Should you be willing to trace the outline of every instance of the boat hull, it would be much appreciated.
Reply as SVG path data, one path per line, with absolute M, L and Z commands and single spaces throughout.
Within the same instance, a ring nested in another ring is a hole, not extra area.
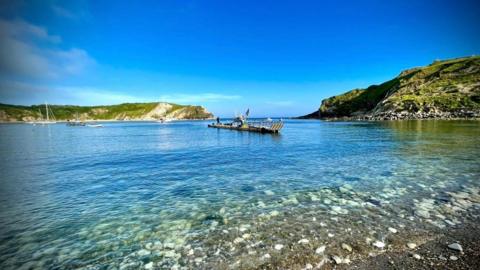
M 32 123 L 38 125 L 44 125 L 55 124 L 58 122 L 54 121 L 40 121 Z

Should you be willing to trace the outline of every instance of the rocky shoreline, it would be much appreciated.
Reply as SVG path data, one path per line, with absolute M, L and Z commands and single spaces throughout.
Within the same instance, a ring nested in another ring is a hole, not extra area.
M 359 116 L 353 116 L 352 119 L 365 120 L 411 120 L 434 119 L 440 119 L 444 120 L 449 119 L 455 120 L 464 119 L 480 119 L 480 111 L 460 110 L 461 111 L 449 112 L 414 112 L 416 113 L 408 112 L 400 112 L 398 113 L 392 112 L 376 113 L 367 115 Z
M 433 239 L 410 249 L 401 251 L 393 250 L 388 251 L 380 255 L 357 261 L 351 265 L 344 267 L 336 267 L 336 269 L 480 269 L 480 219 L 477 214 L 476 219 L 455 228 L 451 228 Z
M 358 269 L 367 270 L 376 269 L 380 270 L 387 269 L 480 269 L 480 210 L 476 209 L 468 214 L 469 218 L 462 223 L 449 228 L 428 230 L 415 230 L 399 233 L 395 228 L 389 228 L 390 233 L 397 235 L 391 238 L 388 245 L 380 241 L 373 243 L 380 251 L 367 253 L 359 252 L 359 245 L 343 243 L 333 252 L 338 255 L 333 255 L 331 250 L 327 251 L 325 246 L 321 246 L 314 251 L 317 256 L 323 256 L 322 260 L 300 254 L 289 256 L 278 263 L 264 264 L 261 269 L 283 269 L 287 268 L 304 270 L 311 269 Z M 303 244 L 301 239 L 298 244 Z
M 127 120 L 111 119 L 88 119 L 83 121 L 88 123 L 95 122 L 100 122 L 105 123 L 112 122 L 127 122 L 125 123 L 132 122 L 156 122 L 159 120 L 145 119 L 131 119 Z M 207 118 L 203 119 L 176 119 L 172 120 L 175 122 L 186 121 L 202 121 L 213 120 L 216 118 Z M 29 124 L 29 122 L 27 121 L 0 121 L 0 124 Z M 59 120 L 55 122 L 58 123 L 67 123 L 70 121 L 64 120 Z
M 294 119 L 316 119 L 330 121 L 380 121 L 403 120 L 480 120 L 480 111 L 459 111 L 457 112 L 418 112 L 414 113 L 404 112 L 395 113 L 389 112 L 384 113 L 368 114 L 357 115 L 353 116 L 333 117 L 313 117 L 313 115 L 309 115 L 309 117 L 299 117 Z

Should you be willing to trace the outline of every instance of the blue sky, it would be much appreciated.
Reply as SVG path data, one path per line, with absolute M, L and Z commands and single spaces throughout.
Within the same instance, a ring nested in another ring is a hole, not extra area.
M 93 105 L 128 102 L 161 101 L 202 105 L 217 115 L 230 116 L 249 107 L 254 116 L 296 116 L 312 112 L 317 109 L 322 99 L 353 89 L 380 83 L 394 77 L 403 69 L 428 64 L 435 60 L 480 54 L 480 4 L 472 1 L 219 1 L 0 1 L 0 102 L 27 105 L 41 103 Z

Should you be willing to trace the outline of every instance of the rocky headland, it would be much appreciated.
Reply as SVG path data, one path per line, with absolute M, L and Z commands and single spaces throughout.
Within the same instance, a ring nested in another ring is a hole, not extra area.
M 213 114 L 209 112 L 202 106 L 180 105 L 172 103 L 160 102 L 154 102 L 150 103 L 127 103 L 115 105 L 101 106 L 84 106 L 62 105 L 49 105 L 49 109 L 53 112 L 55 119 L 59 121 L 75 120 L 76 119 L 84 121 L 97 120 L 111 121 L 120 120 L 128 121 L 135 120 L 143 120 L 150 121 L 165 118 L 183 120 L 194 120 L 209 119 L 213 118 Z M 41 120 L 46 114 L 44 105 L 21 106 L 17 105 L 0 104 L 0 122 L 24 122 Z
M 351 120 L 386 120 L 419 119 L 451 119 L 480 118 L 480 56 L 473 56 L 442 61 L 435 61 L 428 66 L 409 69 L 402 72 L 396 77 L 379 85 L 373 85 L 365 89 L 355 89 L 340 95 L 331 97 L 323 100 L 319 109 L 312 113 L 298 118 L 305 119 Z

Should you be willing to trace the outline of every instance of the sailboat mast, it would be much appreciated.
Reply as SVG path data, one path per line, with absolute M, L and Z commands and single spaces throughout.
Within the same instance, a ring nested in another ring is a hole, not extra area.
M 45 101 L 46 115 L 46 120 L 49 121 L 49 115 L 47 103 Z

